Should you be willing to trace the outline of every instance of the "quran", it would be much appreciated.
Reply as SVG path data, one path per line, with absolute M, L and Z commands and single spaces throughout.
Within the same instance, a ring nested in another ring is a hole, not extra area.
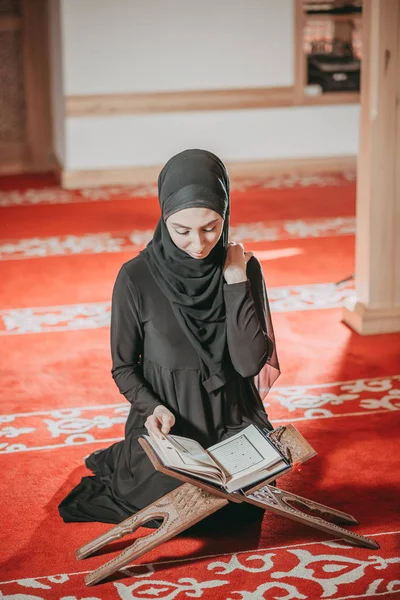
M 295 462 L 304 462 L 317 453 L 293 425 L 284 426 L 271 431 L 261 429 L 254 425 L 249 425 L 238 433 L 210 447 L 205 450 L 196 440 L 170 434 L 160 438 L 153 435 L 144 435 L 164 466 L 177 471 L 189 474 L 222 487 L 226 492 L 231 493 L 255 484 L 260 481 L 271 480 L 288 471 Z

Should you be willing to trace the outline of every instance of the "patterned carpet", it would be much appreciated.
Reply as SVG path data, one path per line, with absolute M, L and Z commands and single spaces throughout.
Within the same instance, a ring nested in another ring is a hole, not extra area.
M 282 375 L 268 400 L 266 410 L 275 425 L 293 422 L 319 453 L 301 471 L 280 478 L 279 486 L 352 514 L 361 522 L 353 531 L 372 537 L 382 546 L 375 551 L 351 547 L 316 530 L 267 513 L 262 525 L 229 531 L 185 533 L 154 550 L 109 582 L 86 589 L 82 576 L 116 555 L 128 542 L 118 541 L 100 555 L 77 563 L 73 551 L 110 527 L 94 523 L 63 524 L 57 513 L 58 502 L 81 477 L 89 474 L 81 461 L 86 454 L 121 438 L 128 407 L 111 379 L 108 333 L 111 289 L 120 265 L 138 252 L 148 240 L 159 215 L 154 186 L 91 188 L 72 192 L 60 189 L 51 176 L 8 177 L 0 179 L 0 317 L 1 371 L 0 466 L 3 474 L 0 600 L 173 599 L 197 598 L 229 600 L 391 598 L 400 598 L 399 452 L 395 451 L 400 423 L 400 334 L 360 337 L 340 322 L 340 305 L 353 290 L 352 280 L 337 287 L 336 283 L 354 272 L 355 188 L 354 173 L 308 177 L 283 177 L 233 181 L 231 238 L 242 241 L 262 262 L 274 318 Z

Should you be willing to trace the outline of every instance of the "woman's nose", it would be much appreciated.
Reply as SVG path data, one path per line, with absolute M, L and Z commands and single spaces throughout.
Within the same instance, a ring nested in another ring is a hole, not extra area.
M 205 247 L 204 240 L 202 237 L 203 236 L 197 236 L 193 241 L 193 251 L 197 252 L 201 252 L 204 248 Z

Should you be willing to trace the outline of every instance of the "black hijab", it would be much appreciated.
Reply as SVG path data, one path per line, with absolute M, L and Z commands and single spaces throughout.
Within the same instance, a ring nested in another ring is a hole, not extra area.
M 223 367 L 223 361 L 226 344 L 226 325 L 223 289 L 223 270 L 226 256 L 228 240 L 230 203 L 229 188 L 229 178 L 225 167 L 220 159 L 209 151 L 193 149 L 181 152 L 170 159 L 163 168 L 158 178 L 158 191 L 161 210 L 161 218 L 157 226 L 152 240 L 142 253 L 156 282 L 171 303 L 175 315 L 182 330 L 199 356 L 203 384 L 208 393 L 218 390 L 226 383 Z M 210 254 L 205 259 L 195 259 L 179 248 L 172 241 L 165 223 L 168 217 L 178 211 L 194 207 L 208 208 L 218 213 L 224 220 L 222 235 Z

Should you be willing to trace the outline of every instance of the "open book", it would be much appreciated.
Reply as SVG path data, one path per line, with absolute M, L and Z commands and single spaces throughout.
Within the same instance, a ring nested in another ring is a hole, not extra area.
M 191 475 L 220 486 L 226 491 L 230 493 L 257 483 L 262 480 L 271 480 L 288 470 L 293 462 L 303 462 L 316 454 L 313 449 L 293 425 L 279 428 L 271 432 L 263 431 L 254 425 L 250 425 L 238 433 L 217 444 L 205 449 L 195 440 L 175 435 L 166 435 L 164 439 L 153 436 L 143 436 L 151 446 L 165 467 Z

